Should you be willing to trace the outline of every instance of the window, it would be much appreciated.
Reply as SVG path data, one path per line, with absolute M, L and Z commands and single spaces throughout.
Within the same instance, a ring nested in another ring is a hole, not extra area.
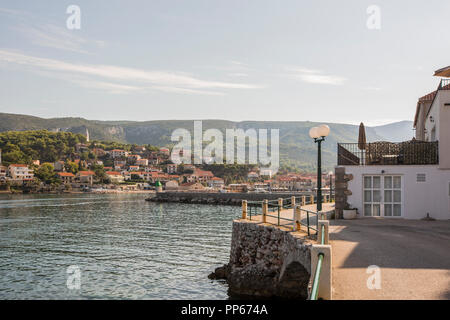
M 417 182 L 426 182 L 426 174 L 422 173 L 418 173 L 416 179 Z
M 376 216 L 397 217 L 402 216 L 402 185 L 401 176 L 390 175 L 388 176 L 363 176 L 363 206 L 364 216 Z

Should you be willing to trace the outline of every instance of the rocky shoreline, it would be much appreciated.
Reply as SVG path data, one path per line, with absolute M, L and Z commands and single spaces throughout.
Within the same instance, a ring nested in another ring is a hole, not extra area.
M 309 195 L 309 193 L 236 193 L 229 193 L 207 192 L 189 192 L 166 191 L 162 192 L 157 192 L 155 196 L 147 198 L 146 201 L 159 202 L 170 202 L 183 203 L 202 204 L 225 205 L 230 205 L 239 206 L 242 204 L 242 200 L 255 201 L 261 201 L 266 199 L 271 200 L 275 200 L 279 198 L 289 198 L 292 196 L 298 197 L 304 195 Z

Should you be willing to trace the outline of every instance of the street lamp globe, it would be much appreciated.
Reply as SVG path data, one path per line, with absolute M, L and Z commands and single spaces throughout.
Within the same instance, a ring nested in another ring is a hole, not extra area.
M 312 127 L 309 132 L 309 136 L 313 139 L 319 138 L 320 136 L 318 130 L 320 129 L 317 127 Z
M 330 129 L 328 125 L 324 124 L 318 127 L 318 132 L 316 133 L 318 133 L 320 137 L 325 137 L 329 135 L 330 131 Z

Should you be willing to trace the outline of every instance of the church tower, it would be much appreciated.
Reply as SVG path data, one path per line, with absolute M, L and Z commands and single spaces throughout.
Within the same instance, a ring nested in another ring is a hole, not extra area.
M 89 142 L 89 132 L 87 126 L 86 129 L 86 142 Z

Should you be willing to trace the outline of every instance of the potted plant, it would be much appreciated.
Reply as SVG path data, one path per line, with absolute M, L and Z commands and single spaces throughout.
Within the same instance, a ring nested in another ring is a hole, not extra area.
M 343 217 L 345 220 L 356 219 L 358 214 L 357 209 L 355 208 L 350 207 L 348 208 L 343 210 Z

